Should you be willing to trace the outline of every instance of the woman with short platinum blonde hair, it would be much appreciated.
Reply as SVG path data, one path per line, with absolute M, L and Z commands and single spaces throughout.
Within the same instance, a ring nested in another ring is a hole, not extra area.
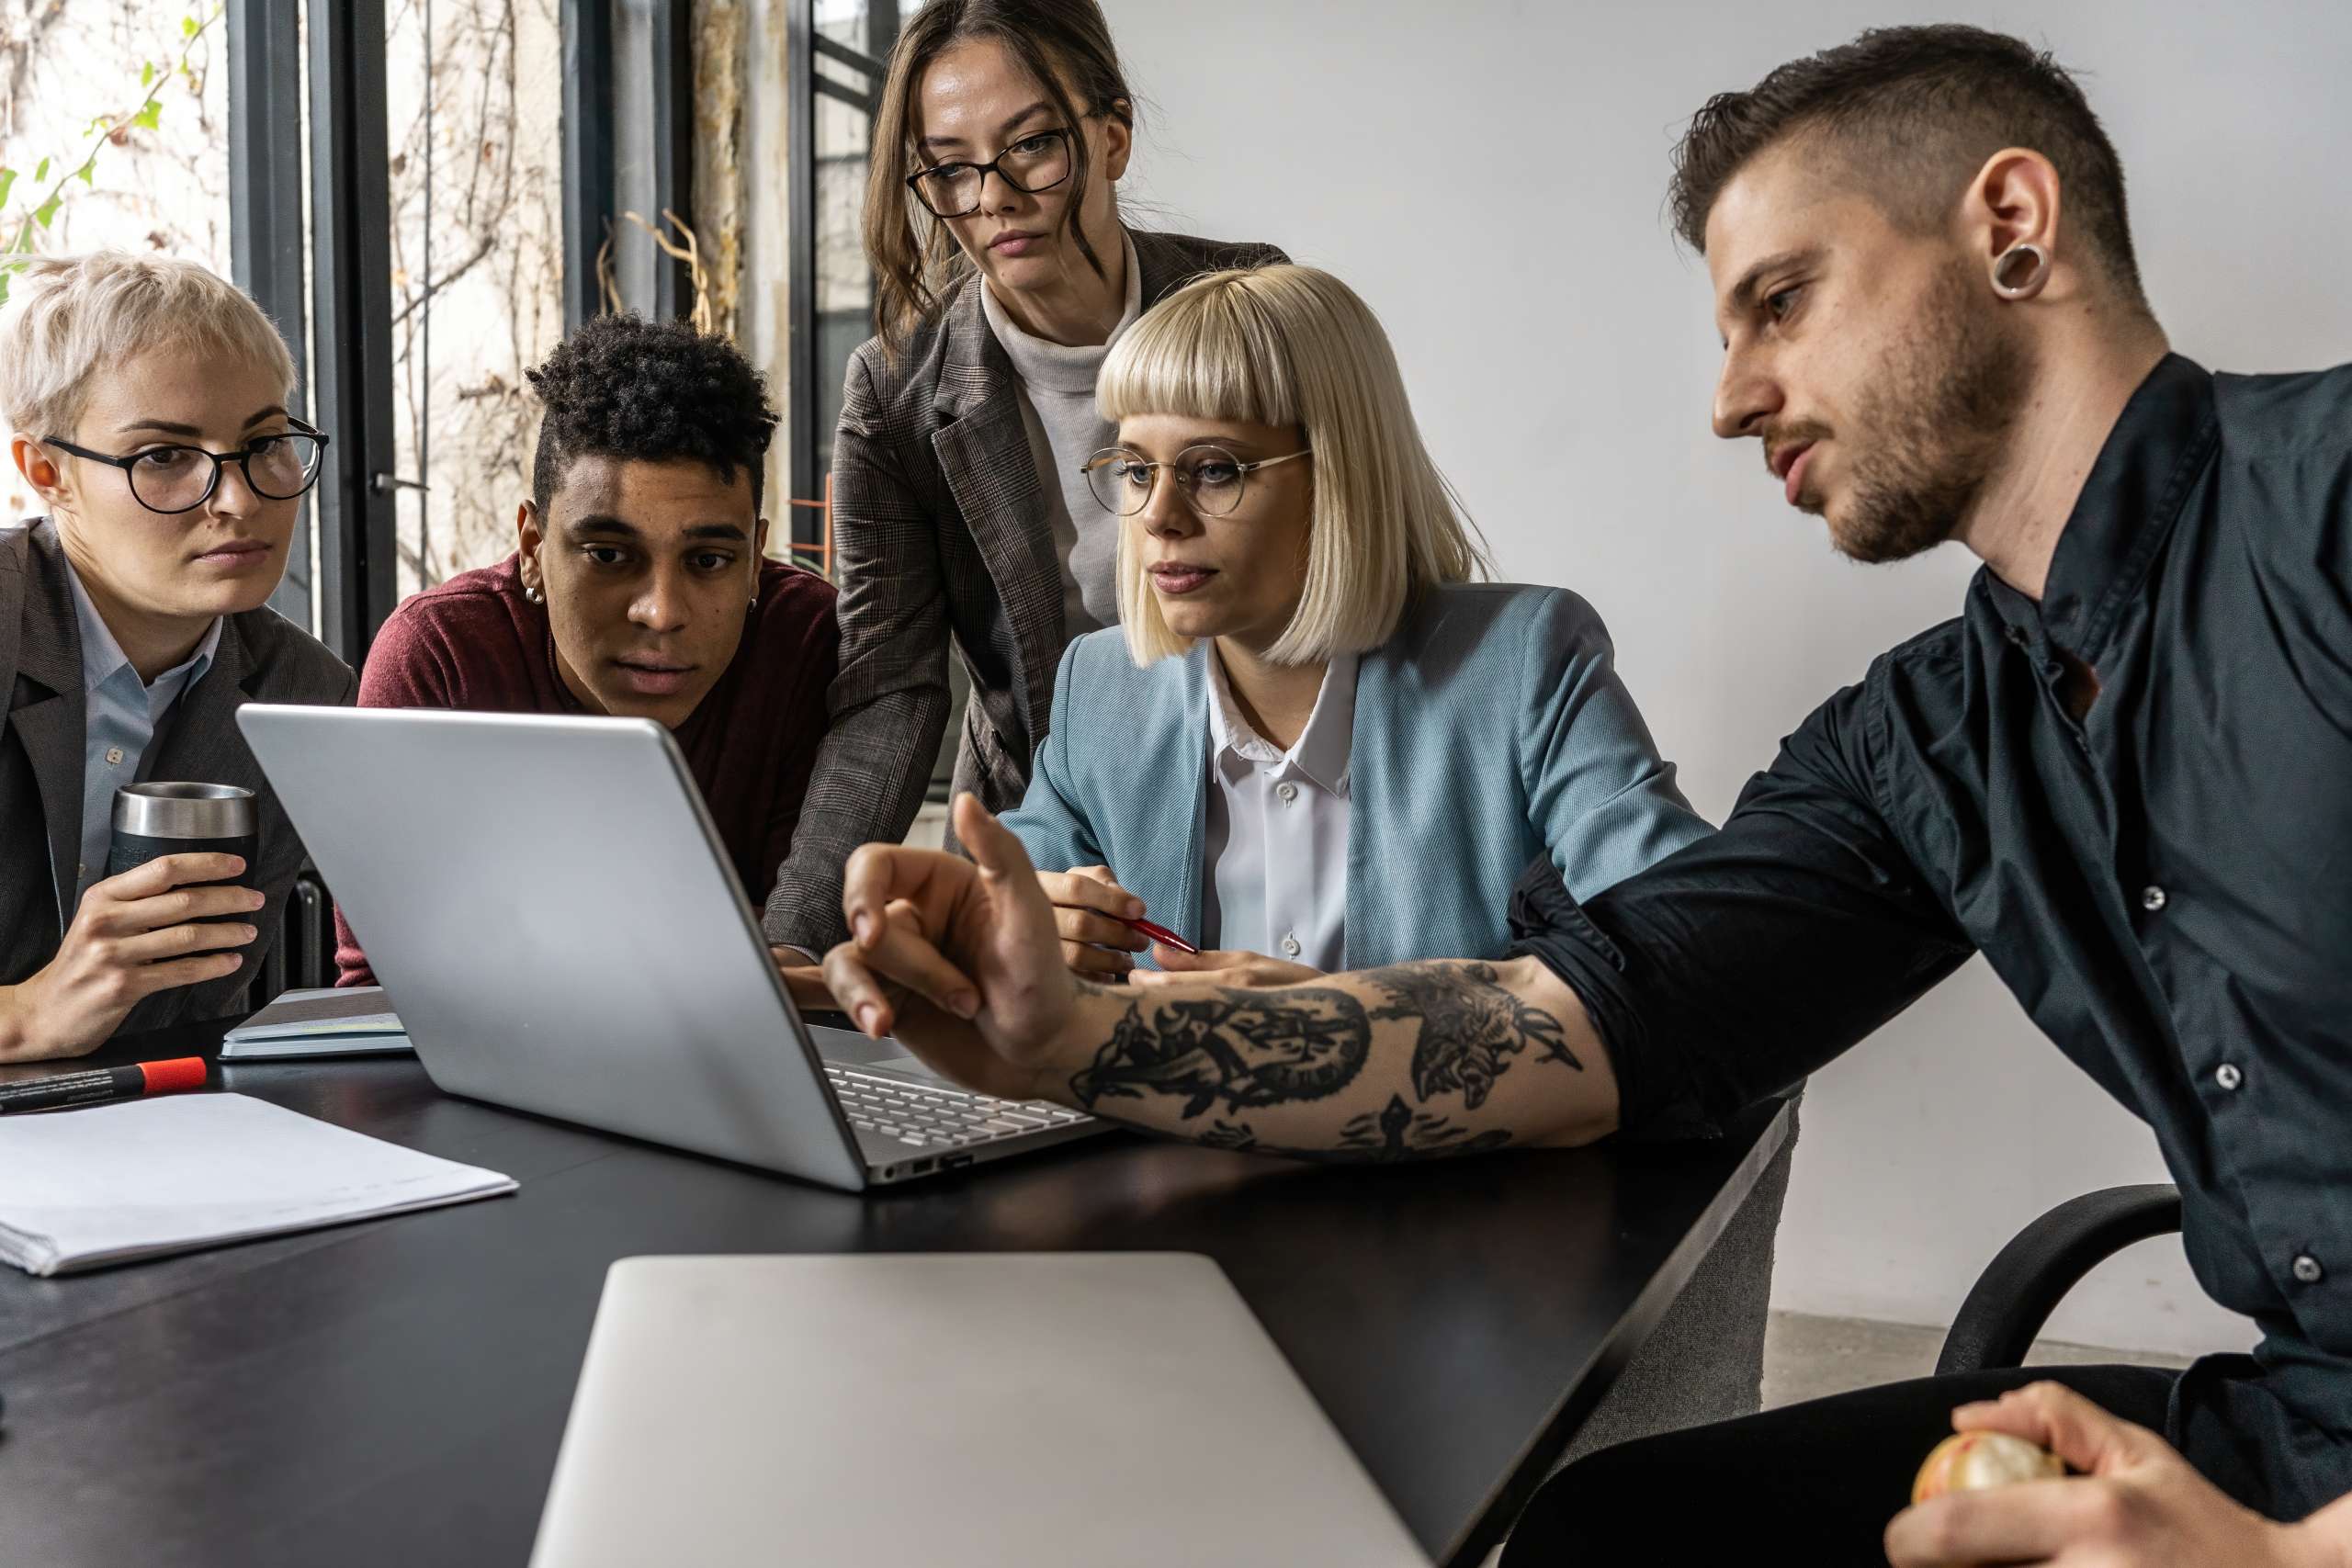
M 1223 273 L 1200 280 L 1147 316 L 1108 358 L 1097 387 L 1097 404 L 1108 421 L 1167 412 L 1299 429 L 1314 462 L 1304 589 L 1293 622 L 1267 653 L 1274 662 L 1298 664 L 1368 651 L 1388 638 L 1416 590 L 1487 575 L 1487 562 L 1419 436 L 1390 345 L 1376 319 L 1355 293 L 1329 273 L 1291 265 Z M 1150 586 L 1139 529 L 1121 536 L 1118 571 L 1125 640 L 1139 665 L 1189 649 L 1190 639 L 1173 633 Z
M 0 693 L 15 694 L 0 734 L 0 1061 L 83 1055 L 114 1034 L 247 1010 L 246 992 L 276 939 L 304 850 L 233 722 L 243 702 L 347 703 L 355 677 L 331 651 L 270 609 L 305 494 L 319 477 L 327 437 L 291 414 L 294 363 L 270 321 L 243 291 L 194 263 L 156 256 L 107 252 L 23 262 L 0 325 L 0 412 L 11 428 L 10 458 L 47 515 L 0 532 Z M 111 875 L 112 804 L 121 785 L 160 781 L 234 785 L 255 795 L 256 855 L 171 854 Z
M 1424 958 L 1501 956 L 1511 887 L 1532 859 L 1548 855 L 1577 896 L 1588 897 L 1710 829 L 1684 801 L 1615 671 L 1607 633 L 1590 606 L 1563 589 L 1481 582 L 1482 553 L 1420 437 L 1392 348 L 1370 308 L 1329 273 L 1283 264 L 1201 277 L 1146 313 L 1107 356 L 1096 394 L 1119 439 L 1083 468 L 1097 503 L 1120 519 L 1121 624 L 1074 641 L 1057 671 L 1051 727 L 1023 804 L 1005 818 L 1041 868 L 1072 967 L 1096 977 L 1211 969 L 1245 985 Z M 1204 952 L 1152 942 L 1128 921 L 1148 918 Z

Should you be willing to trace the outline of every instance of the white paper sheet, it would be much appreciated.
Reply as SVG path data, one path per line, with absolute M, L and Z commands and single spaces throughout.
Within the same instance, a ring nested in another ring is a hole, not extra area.
M 196 1092 L 46 1113 L 24 1113 L 0 1118 L 0 1259 L 40 1276 L 503 1194 L 518 1185 L 505 1175 L 427 1156 L 241 1095 Z

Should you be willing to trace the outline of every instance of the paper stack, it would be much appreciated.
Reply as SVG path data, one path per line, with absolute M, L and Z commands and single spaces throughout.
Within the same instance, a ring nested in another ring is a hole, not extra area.
M 513 1192 L 518 1184 L 504 1175 L 420 1154 L 247 1097 L 229 1094 L 186 1094 L 0 1119 L 0 1259 L 36 1275 L 50 1275 Z

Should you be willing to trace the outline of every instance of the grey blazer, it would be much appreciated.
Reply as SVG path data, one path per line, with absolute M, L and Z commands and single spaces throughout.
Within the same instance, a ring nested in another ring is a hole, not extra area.
M 0 530 L 0 690 L 7 698 L 0 724 L 0 984 L 18 983 L 46 965 L 60 945 L 74 880 L 60 874 L 78 863 L 85 750 L 85 697 L 78 627 L 64 557 L 52 523 Z M 285 898 L 305 859 L 304 850 L 234 723 L 234 712 L 247 701 L 346 705 L 356 692 L 356 675 L 327 649 L 268 608 L 228 617 L 209 669 L 182 694 L 141 763 L 144 777 L 233 784 L 254 790 L 259 804 L 257 886 L 269 901 L 254 922 L 260 933 L 236 974 L 201 986 L 160 993 L 139 1003 L 119 1027 L 129 1032 L 232 1012 L 280 931 Z
M 892 364 L 874 339 L 851 358 L 833 450 L 833 536 L 839 586 L 840 669 L 829 691 L 830 728 L 817 759 L 795 838 L 765 910 L 768 939 L 820 953 L 842 937 L 841 885 L 846 857 L 863 842 L 901 840 L 918 812 L 951 706 L 946 659 L 951 636 L 972 682 L 955 781 L 1000 812 L 1020 801 L 1048 724 L 1054 671 L 1066 643 L 1061 577 L 1010 361 L 985 321 L 977 276 L 967 274 Z M 1192 276 L 1222 268 L 1284 261 L 1276 248 L 1132 231 L 1147 310 Z

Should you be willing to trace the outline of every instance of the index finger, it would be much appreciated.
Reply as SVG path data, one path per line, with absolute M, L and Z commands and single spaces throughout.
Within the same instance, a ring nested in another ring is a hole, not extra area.
M 1075 870 L 1059 874 L 1048 890 L 1048 897 L 1058 906 L 1094 910 L 1118 919 L 1140 917 L 1145 911 L 1144 902 L 1115 883 L 1096 877 L 1084 871 Z
M 207 852 L 164 855 L 93 886 L 92 892 L 104 891 L 108 897 L 124 901 L 153 897 L 186 884 L 225 881 L 241 875 L 246 869 L 245 860 L 234 854 Z
M 858 945 L 869 948 L 882 934 L 885 909 L 893 900 L 905 899 L 919 905 L 973 874 L 970 864 L 943 852 L 870 842 L 853 852 L 844 868 L 842 908 Z
M 971 979 L 939 952 L 910 908 L 896 902 L 884 912 L 881 935 L 860 952 L 863 966 L 956 1016 L 968 1021 L 979 1009 L 979 991 Z
M 831 996 L 869 1038 L 880 1039 L 895 1026 L 895 1009 L 884 981 L 867 965 L 867 956 L 853 942 L 844 942 L 829 951 L 821 966 L 824 982 Z
M 1012 947 L 1035 954 L 1054 953 L 1057 941 L 1051 910 L 1022 840 L 983 807 L 978 797 L 967 791 L 958 795 L 950 807 L 958 842 L 971 854 L 989 896 L 992 919 L 1000 924 L 1001 936 Z

